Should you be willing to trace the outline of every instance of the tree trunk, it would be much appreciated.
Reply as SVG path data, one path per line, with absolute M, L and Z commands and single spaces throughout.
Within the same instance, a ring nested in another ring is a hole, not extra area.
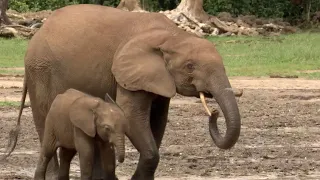
M 181 0 L 181 1 L 177 8 L 176 9 L 177 11 L 182 12 L 187 16 L 191 18 L 193 18 L 200 22 L 207 22 L 210 18 L 210 16 L 204 11 L 203 6 L 203 0 Z
M 142 10 L 140 3 L 140 1 L 138 0 L 121 0 L 118 6 L 117 7 L 117 8 L 130 11 L 138 10 Z
M 0 27 L 2 23 L 7 24 L 5 25 L 11 24 L 11 22 L 6 13 L 6 11 L 8 7 L 8 0 L 0 0 Z
M 89 0 L 81 0 L 80 3 L 83 4 L 89 4 Z
M 311 4 L 311 0 L 305 0 L 304 3 L 304 14 L 305 18 L 304 16 L 305 21 L 309 23 L 310 22 L 310 18 Z
M 165 0 L 158 0 L 159 6 L 161 10 L 172 10 L 177 7 L 175 0 L 169 0 L 169 2 L 168 6 L 165 6 Z
M 96 0 L 96 4 L 104 5 L 102 4 L 104 4 L 104 0 Z

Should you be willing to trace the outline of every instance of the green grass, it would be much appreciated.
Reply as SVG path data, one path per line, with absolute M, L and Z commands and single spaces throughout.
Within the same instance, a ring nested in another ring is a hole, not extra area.
M 300 34 L 283 35 L 275 37 L 208 37 L 209 40 L 215 43 L 217 48 L 224 60 L 228 76 L 252 76 L 257 77 L 273 75 L 278 75 L 282 76 L 289 75 L 295 75 L 306 78 L 315 79 L 320 79 L 320 37 L 320 33 L 302 33 Z M 8 40 L 4 39 L 0 39 L 0 68 L 9 67 L 23 67 L 24 63 L 23 60 L 28 40 L 16 39 Z M 23 71 L 12 70 L 8 69 L 0 69 L 0 73 L 11 74 L 23 74 Z M 319 70 L 314 72 L 305 72 L 309 70 Z
M 18 39 L 4 39 L 0 38 L 0 68 L 11 67 L 23 67 L 24 65 L 24 57 L 26 50 L 28 40 Z
M 315 79 L 320 79 L 320 33 L 305 33 L 301 34 L 282 35 L 277 37 L 208 37 L 208 39 L 214 43 L 223 57 L 227 72 L 229 76 L 254 76 L 258 77 L 260 76 L 279 75 L 283 76 L 288 75 L 296 75 L 300 77 Z M 318 72 L 308 73 L 307 70 L 319 70 Z
M 10 101 L 0 101 L 0 107 L 19 107 L 20 106 L 20 102 Z
M 18 70 L 4 69 L 0 69 L 0 74 L 15 75 L 23 75 L 24 73 L 24 71 L 22 70 Z

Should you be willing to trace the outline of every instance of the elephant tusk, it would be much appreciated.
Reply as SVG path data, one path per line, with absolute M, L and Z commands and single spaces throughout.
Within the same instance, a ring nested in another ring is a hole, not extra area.
M 200 98 L 203 105 L 209 116 L 211 117 L 211 113 L 206 103 L 204 95 L 201 91 L 199 94 L 200 94 Z

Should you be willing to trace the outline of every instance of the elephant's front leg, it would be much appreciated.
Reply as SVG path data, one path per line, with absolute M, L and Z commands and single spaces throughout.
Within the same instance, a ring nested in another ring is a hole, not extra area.
M 159 162 L 159 154 L 156 142 L 153 136 L 150 125 L 150 117 L 151 105 L 154 95 L 143 91 L 138 91 L 132 92 L 124 89 L 120 87 L 118 87 L 116 100 L 119 105 L 124 111 L 129 122 L 129 127 L 126 131 L 126 134 L 132 143 L 139 152 L 140 156 L 137 168 L 131 180 L 154 180 L 154 174 Z
M 116 163 L 115 158 L 115 152 L 110 143 L 106 142 L 99 142 L 99 147 L 101 154 L 101 163 L 103 167 L 104 171 L 104 176 L 107 177 L 107 180 L 118 180 L 118 179 L 115 174 Z
M 69 178 L 70 164 L 73 158 L 76 153 L 76 151 L 74 150 L 68 149 L 61 147 L 60 146 L 60 151 L 59 155 L 60 159 L 60 163 L 59 174 L 58 179 L 61 180 L 69 180 Z
M 91 180 L 92 178 L 92 174 L 94 159 L 94 144 L 95 144 L 92 138 L 87 136 L 83 131 L 77 128 L 75 128 L 74 136 L 75 138 L 74 140 L 76 149 L 79 155 L 80 168 L 81 174 L 81 180 Z
M 151 116 L 150 118 L 151 128 L 152 132 L 157 145 L 158 150 L 159 149 L 161 144 L 162 139 L 164 134 L 168 118 L 168 114 L 170 99 L 165 97 L 159 96 L 152 102 L 151 112 Z

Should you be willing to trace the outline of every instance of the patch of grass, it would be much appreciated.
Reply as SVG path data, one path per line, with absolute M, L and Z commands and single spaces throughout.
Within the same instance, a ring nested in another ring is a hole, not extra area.
M 0 101 L 0 107 L 19 107 L 20 106 L 20 102 L 12 101 Z
M 320 79 L 320 72 L 314 72 L 312 73 L 299 73 L 299 77 L 304 77 L 310 79 Z
M 6 39 L 0 38 L 0 68 L 9 67 L 23 67 L 24 65 L 24 57 L 26 50 L 28 41 L 23 39 Z
M 22 70 L 14 70 L 0 69 L 0 74 L 16 75 L 23 75 L 24 73 L 24 71 Z
M 296 75 L 300 77 L 315 79 L 320 79 L 320 72 L 306 73 L 304 72 L 308 70 L 320 70 L 320 33 L 296 33 L 298 34 L 284 35 L 273 37 L 220 37 L 208 37 L 208 39 L 214 43 L 221 54 L 224 60 L 228 76 L 254 76 L 256 77 L 274 75 L 284 76 L 289 75 Z M 9 67 L 23 67 L 24 63 L 23 59 L 26 51 L 28 40 L 18 39 L 0 39 L 0 68 Z M 23 71 L 6 69 L 0 69 L 0 73 L 7 74 L 23 74 Z
M 320 33 L 302 33 L 300 34 L 283 35 L 275 37 L 208 37 L 208 39 L 214 43 L 224 59 L 224 63 L 229 76 L 257 76 L 255 77 L 274 75 L 297 75 L 301 77 L 316 79 L 320 79 L 320 73 L 300 73 L 307 70 L 320 70 Z

